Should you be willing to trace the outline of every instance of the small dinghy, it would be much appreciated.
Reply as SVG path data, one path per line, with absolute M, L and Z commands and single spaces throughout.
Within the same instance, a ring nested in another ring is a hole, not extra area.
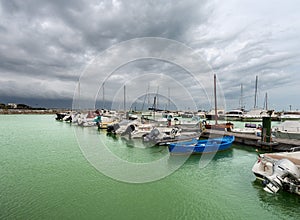
M 217 138 L 213 138 L 205 140 L 197 140 L 195 139 L 191 141 L 187 142 L 185 142 L 171 143 L 168 148 L 169 148 L 169 152 L 172 154 L 187 154 L 208 153 L 212 153 L 228 149 L 230 148 L 234 140 L 234 136 L 223 136 L 225 137 Z

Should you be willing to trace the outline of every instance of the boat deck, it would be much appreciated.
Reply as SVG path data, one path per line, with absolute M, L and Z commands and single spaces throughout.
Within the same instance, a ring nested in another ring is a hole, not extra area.
M 215 130 L 207 130 L 202 133 L 201 137 L 210 138 L 216 137 L 224 135 L 228 136 L 232 135 L 236 137 L 234 143 L 236 143 L 244 145 L 252 146 L 256 148 L 260 148 L 273 151 L 288 151 L 295 147 L 300 147 L 300 140 L 295 139 L 291 139 L 273 138 L 271 143 L 266 143 L 261 141 L 261 137 L 256 136 L 252 134 L 235 133 Z
M 300 166 L 300 152 L 292 152 L 288 153 L 282 153 L 268 154 L 264 154 L 265 157 L 270 157 L 270 158 L 278 160 L 283 159 L 288 159 L 295 164 L 295 165 Z

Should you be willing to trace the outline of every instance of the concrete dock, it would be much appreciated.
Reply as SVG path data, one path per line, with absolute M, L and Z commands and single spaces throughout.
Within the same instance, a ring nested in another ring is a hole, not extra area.
M 279 151 L 289 151 L 291 148 L 296 147 L 300 147 L 300 140 L 292 139 L 288 139 L 272 138 L 272 139 L 271 143 L 268 143 L 261 141 L 261 137 L 255 135 L 249 134 L 245 134 L 239 133 L 229 132 L 214 130 L 207 129 L 202 133 L 201 137 L 207 138 L 210 137 L 219 137 L 223 135 L 227 135 L 225 136 L 231 135 L 235 136 L 235 143 L 243 145 L 246 145 L 265 150 L 270 151 L 278 152 Z

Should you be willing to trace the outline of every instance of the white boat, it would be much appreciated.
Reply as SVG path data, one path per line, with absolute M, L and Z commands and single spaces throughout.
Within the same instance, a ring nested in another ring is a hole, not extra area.
M 275 127 L 273 127 L 274 135 L 279 138 L 295 139 L 299 139 L 300 141 L 300 121 L 286 121 L 280 124 Z
M 196 114 L 196 116 L 200 118 L 201 119 L 206 119 L 206 113 L 203 111 L 198 111 Z
M 215 109 L 210 110 L 207 114 L 206 112 L 206 115 L 207 120 L 215 120 Z M 219 120 L 223 120 L 225 115 L 225 110 L 223 109 L 217 109 L 217 117 Z
M 232 110 L 228 112 L 225 113 L 225 119 L 230 121 L 234 120 L 235 121 L 241 121 L 242 117 L 244 113 L 244 111 L 236 109 L 237 110 Z
M 97 126 L 96 125 L 96 121 L 95 120 L 96 114 L 92 111 L 87 111 L 89 112 L 85 114 L 83 113 L 79 114 L 77 117 L 77 122 L 78 126 L 87 127 Z
M 283 112 L 280 117 L 281 122 L 282 121 L 291 120 L 300 120 L 300 112 L 298 111 L 291 111 L 289 112 Z
M 201 134 L 200 130 L 196 131 L 182 131 L 180 128 L 176 127 L 170 127 L 166 129 L 161 128 L 159 127 L 155 127 L 149 134 L 144 136 L 143 138 L 143 142 L 146 143 L 153 145 L 151 146 L 158 145 L 165 145 L 174 142 L 189 141 L 193 139 L 197 139 L 199 138 Z
M 258 180 L 261 180 L 264 186 L 264 191 L 271 193 L 276 193 L 280 190 L 284 190 L 300 195 L 300 151 L 296 152 L 273 153 L 267 154 L 259 154 L 257 162 L 253 165 L 252 171 Z
M 129 137 L 129 139 L 140 139 L 144 136 L 150 133 L 153 128 L 153 124 L 134 124 L 135 127 L 133 129 L 132 125 L 131 128 L 130 126 L 131 132 L 128 132 L 121 135 L 125 136 L 123 135 L 128 135 Z
M 271 117 L 273 121 L 274 120 L 278 120 L 278 116 L 273 112 L 275 111 L 270 111 L 263 109 L 253 109 L 249 111 L 242 115 L 241 119 L 243 120 L 241 121 L 256 122 L 261 122 L 263 117 Z M 271 115 L 268 113 L 272 112 Z
M 244 128 L 235 128 L 231 129 L 232 132 L 237 133 L 249 134 L 253 134 L 257 136 L 261 136 L 261 126 L 259 125 L 248 123 L 246 123 Z

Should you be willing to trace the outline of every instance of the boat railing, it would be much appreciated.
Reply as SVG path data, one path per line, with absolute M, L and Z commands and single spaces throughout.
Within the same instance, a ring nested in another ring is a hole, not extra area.
M 289 150 L 289 152 L 295 152 L 300 151 L 300 146 L 296 147 L 294 147 Z

